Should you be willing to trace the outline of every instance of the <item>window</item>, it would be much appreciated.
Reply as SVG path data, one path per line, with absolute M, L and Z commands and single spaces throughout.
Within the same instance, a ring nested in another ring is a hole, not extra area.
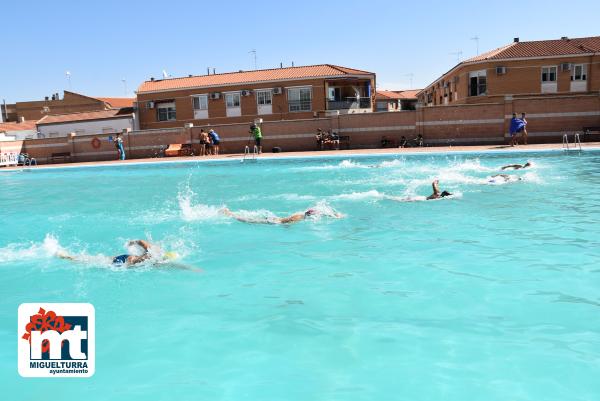
M 158 121 L 171 121 L 176 120 L 176 113 L 175 102 L 169 103 L 162 103 L 157 105 L 157 115 Z
M 227 109 L 228 108 L 235 108 L 240 107 L 241 97 L 240 99 L 240 95 L 239 91 L 234 93 L 229 93 L 225 94 L 225 100 Z
M 556 82 L 557 73 L 557 69 L 556 65 L 551 67 L 542 67 L 542 72 L 541 77 L 542 83 L 551 82 Z
M 487 81 L 486 70 L 482 70 L 469 73 L 469 96 L 482 96 L 487 94 Z
M 196 110 L 207 110 L 208 108 L 208 95 L 198 95 L 192 97 L 193 101 L 193 109 Z
M 272 94 L 271 90 L 261 90 L 256 92 L 257 104 L 260 106 L 272 105 Z
M 312 92 L 310 87 L 302 87 L 298 88 L 288 88 L 288 96 L 289 112 L 294 112 L 311 111 L 311 104 Z
M 574 67 L 572 71 L 571 80 L 574 81 L 586 81 L 587 78 L 586 73 L 586 66 L 582 64 L 577 64 L 579 65 L 574 65 Z

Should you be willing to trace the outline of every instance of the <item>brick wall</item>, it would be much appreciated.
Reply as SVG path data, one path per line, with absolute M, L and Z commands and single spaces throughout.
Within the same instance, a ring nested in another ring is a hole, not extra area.
M 316 150 L 315 133 L 318 127 L 324 130 L 331 129 L 349 137 L 351 148 L 379 148 L 382 135 L 397 140 L 404 136 L 411 141 L 420 132 L 424 137 L 427 146 L 453 145 L 502 144 L 507 142 L 508 127 L 512 113 L 527 112 L 529 142 L 561 142 L 562 133 L 580 131 L 586 126 L 600 126 L 600 94 L 538 97 L 513 99 L 509 97 L 502 102 L 482 104 L 427 107 L 419 108 L 415 111 L 383 112 L 283 121 L 265 121 L 261 127 L 264 135 L 263 150 L 269 153 L 275 145 L 285 151 L 301 151 Z M 88 161 L 117 159 L 117 151 L 106 135 L 92 135 L 23 141 L 23 151 L 38 159 L 39 164 L 47 162 L 52 153 L 70 152 L 73 161 Z M 158 157 L 170 143 L 197 143 L 200 129 L 209 127 L 196 126 L 190 129 L 177 128 L 135 131 L 123 136 L 128 158 Z M 221 153 L 242 153 L 246 144 L 252 145 L 249 132 L 249 122 L 234 124 L 214 124 L 209 126 L 218 132 L 222 138 Z M 97 149 L 91 145 L 94 138 L 100 139 L 100 145 Z

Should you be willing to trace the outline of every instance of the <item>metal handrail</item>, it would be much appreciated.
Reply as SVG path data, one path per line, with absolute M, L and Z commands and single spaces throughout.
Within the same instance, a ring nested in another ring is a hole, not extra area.
M 569 149 L 568 135 L 566 132 L 563 136 L 562 143 L 563 150 L 564 150 L 568 151 Z
M 580 146 L 579 147 L 580 152 L 582 150 L 580 136 L 578 132 L 576 132 L 574 136 L 574 147 Z

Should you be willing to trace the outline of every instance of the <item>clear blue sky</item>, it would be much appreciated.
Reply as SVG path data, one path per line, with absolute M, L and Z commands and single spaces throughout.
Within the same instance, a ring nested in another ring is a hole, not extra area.
M 452 52 L 462 51 L 464 59 L 476 54 L 476 44 L 472 37 L 479 36 L 480 53 L 511 42 L 517 36 L 524 40 L 600 35 L 600 2 L 571 0 L 566 2 L 540 1 L 498 1 L 494 2 L 442 1 L 331 1 L 325 0 L 281 1 L 134 1 L 29 1 L 5 1 L 0 9 L 1 34 L 4 44 L 0 59 L 0 98 L 10 102 L 39 99 L 68 88 L 65 72 L 70 71 L 73 91 L 95 96 L 124 96 L 124 78 L 131 96 L 140 83 L 151 76 L 160 77 L 164 68 L 171 76 L 205 73 L 208 66 L 222 72 L 253 68 L 252 49 L 256 49 L 258 68 L 278 67 L 279 63 L 300 65 L 330 63 L 376 72 L 379 89 L 408 89 L 410 85 L 409 73 L 414 74 L 413 88 L 421 88 L 452 67 L 457 62 Z

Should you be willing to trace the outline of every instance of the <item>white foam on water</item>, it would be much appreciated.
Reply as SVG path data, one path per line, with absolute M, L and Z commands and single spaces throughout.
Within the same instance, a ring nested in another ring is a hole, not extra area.
M 10 244 L 0 249 L 0 263 L 4 263 L 21 260 L 28 260 L 43 259 L 52 257 L 61 249 L 56 238 L 49 234 L 47 234 L 43 242 L 16 243 Z
M 310 171 L 327 170 L 348 169 L 352 169 L 357 168 L 364 169 L 369 168 L 369 166 L 347 159 L 337 164 L 333 165 L 310 166 L 302 167 L 295 168 L 294 170 L 299 171 Z
M 193 198 L 195 194 L 188 188 L 187 190 L 178 194 L 178 200 L 181 218 L 185 221 L 194 221 L 215 219 L 220 217 L 221 215 L 220 211 L 223 207 L 212 206 L 201 204 L 193 204 Z
M 330 199 L 341 200 L 355 200 L 378 199 L 382 199 L 386 197 L 385 194 L 373 189 L 368 191 L 360 192 L 354 192 L 331 196 Z

